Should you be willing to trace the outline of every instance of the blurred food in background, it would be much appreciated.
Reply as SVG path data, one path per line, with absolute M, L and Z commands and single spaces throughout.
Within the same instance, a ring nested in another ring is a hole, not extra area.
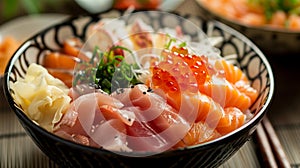
M 163 0 L 75 0 L 77 4 L 90 13 L 95 13 L 102 12 L 108 10 L 112 8 L 120 10 L 125 10 L 129 8 L 129 7 L 138 10 L 153 10 L 158 9 L 159 6 Z
M 4 24 L 3 23 L 21 16 L 34 14 L 49 13 L 58 13 L 71 15 L 72 14 L 83 14 L 87 12 L 79 6 L 74 0 L 0 0 L 0 24 Z M 100 1 L 105 1 L 103 0 L 97 0 Z M 85 0 L 83 1 L 87 1 L 89 0 Z
M 9 60 L 13 54 L 19 46 L 21 44 L 17 40 L 10 36 L 7 36 L 2 39 L 2 40 L 0 39 L 0 72 L 0 76 L 2 76 L 3 75 L 7 64 Z
M 291 30 L 295 30 L 300 31 L 300 0 L 197 0 L 200 2 L 206 7 L 211 10 L 215 13 L 227 18 L 238 21 L 247 25 L 256 26 L 264 26 Z
M 184 0 L 75 0 L 78 4 L 80 6 L 84 9 L 88 11 L 90 13 L 96 13 L 105 11 L 111 9 L 111 8 L 119 10 L 126 10 L 130 8 L 137 10 L 154 10 L 171 11 L 176 9 Z
M 157 9 L 162 2 L 164 0 L 115 0 L 112 8 L 119 9 L 123 10 L 128 8 L 129 7 L 134 7 L 134 9 Z

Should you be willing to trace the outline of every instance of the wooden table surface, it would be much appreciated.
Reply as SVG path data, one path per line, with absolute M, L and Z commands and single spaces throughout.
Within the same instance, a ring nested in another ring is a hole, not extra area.
M 270 55 L 266 55 L 269 60 L 274 72 L 275 80 L 275 94 L 270 108 L 267 114 L 270 120 L 273 125 L 292 167 L 300 167 L 300 145 L 299 141 L 300 137 L 300 73 L 300 68 L 299 64 L 296 60 L 297 55 L 290 55 L 287 53 L 286 55 L 273 57 Z M 57 166 L 42 153 L 25 132 L 19 123 L 14 114 L 6 105 L 2 94 L 0 101 L 2 104 L 0 107 L 0 168 L 14 168 L 21 167 L 40 168 L 47 167 L 52 168 Z M 228 167 L 232 168 L 236 167 L 255 168 L 264 167 L 263 161 L 256 142 L 255 138 L 253 137 L 229 160 L 219 167 Z M 200 14 L 200 9 L 194 0 L 187 0 L 175 10 L 178 12 L 184 14 Z M 81 10 L 77 13 L 85 13 L 85 11 Z M 64 11 L 65 14 L 74 14 Z

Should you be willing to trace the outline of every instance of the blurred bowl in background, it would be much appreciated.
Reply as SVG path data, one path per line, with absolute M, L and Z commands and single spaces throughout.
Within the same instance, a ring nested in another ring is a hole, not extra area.
M 157 9 L 163 11 L 172 11 L 176 9 L 184 0 L 153 0 L 149 1 L 129 0 L 75 0 L 75 2 L 84 9 L 90 13 L 97 13 L 106 11 L 112 8 L 121 10 L 125 10 L 129 8 L 129 7 L 133 7 L 136 10 L 148 10 L 146 9 L 152 10 Z
M 113 6 L 114 0 L 75 0 L 76 3 L 84 9 L 91 13 L 96 13 L 105 11 L 109 9 Z
M 201 9 L 201 13 L 208 19 L 214 19 L 219 21 L 235 29 L 241 33 L 246 36 L 256 44 L 264 53 L 268 57 L 276 56 L 293 55 L 300 55 L 299 43 L 300 45 L 300 31 L 282 28 L 278 28 L 270 26 L 263 25 L 259 26 L 251 25 L 244 23 L 240 21 L 231 19 L 223 15 L 219 14 L 219 12 L 213 11 L 201 0 L 195 0 Z M 226 12 L 226 10 L 220 9 L 222 12 Z M 205 1 L 208 3 L 212 3 L 212 1 Z M 244 10 L 242 8 L 238 10 Z

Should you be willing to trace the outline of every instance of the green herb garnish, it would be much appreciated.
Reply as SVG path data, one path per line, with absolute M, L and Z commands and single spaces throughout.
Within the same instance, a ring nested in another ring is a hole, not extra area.
M 167 33 L 167 37 L 169 37 L 169 41 L 164 45 L 165 49 L 171 50 L 170 49 L 170 48 L 172 44 L 172 43 L 177 41 L 177 39 L 172 37 L 168 34 Z M 187 43 L 185 42 L 183 42 L 179 44 L 179 47 L 186 47 Z
M 278 11 L 282 11 L 289 14 L 300 14 L 300 0 L 248 0 L 248 2 L 255 5 L 262 6 L 264 9 L 267 20 L 269 20 L 271 19 L 273 14 Z
M 134 85 L 141 82 L 136 78 L 137 74 L 133 70 L 140 68 L 135 64 L 128 64 L 124 59 L 124 51 L 128 52 L 133 56 L 132 51 L 124 47 L 120 46 L 114 46 L 107 52 L 103 52 L 97 47 L 95 47 L 93 53 L 92 57 L 88 63 L 84 62 L 80 63 L 80 69 L 76 75 L 75 73 L 75 79 L 73 82 L 73 86 L 79 84 L 84 83 L 88 83 L 94 85 L 109 94 L 119 88 L 129 87 L 129 85 Z M 99 60 L 99 62 L 96 66 L 95 60 Z

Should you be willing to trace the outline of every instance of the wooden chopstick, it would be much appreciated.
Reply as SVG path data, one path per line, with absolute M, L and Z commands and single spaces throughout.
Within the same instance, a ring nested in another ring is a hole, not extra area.
M 265 131 L 268 136 L 268 138 L 274 154 L 277 159 L 277 161 L 280 167 L 285 168 L 290 168 L 291 166 L 288 160 L 284 150 L 274 129 L 271 123 L 267 117 L 265 117 L 262 122 L 263 125 L 265 129 Z
M 271 146 L 268 141 L 268 138 L 266 134 L 262 125 L 262 123 L 260 123 L 257 127 L 256 131 L 257 139 L 259 144 L 259 148 L 261 152 L 263 159 L 264 162 L 266 167 L 270 168 L 274 168 L 278 167 L 274 156 L 272 150 Z
M 289 168 L 291 167 L 289 162 L 285 154 L 284 150 L 272 125 L 267 117 L 264 117 L 264 118 L 261 123 L 257 126 L 256 132 L 258 143 L 259 141 L 259 146 L 262 154 L 265 165 L 266 166 L 272 168 L 282 167 L 283 168 Z

